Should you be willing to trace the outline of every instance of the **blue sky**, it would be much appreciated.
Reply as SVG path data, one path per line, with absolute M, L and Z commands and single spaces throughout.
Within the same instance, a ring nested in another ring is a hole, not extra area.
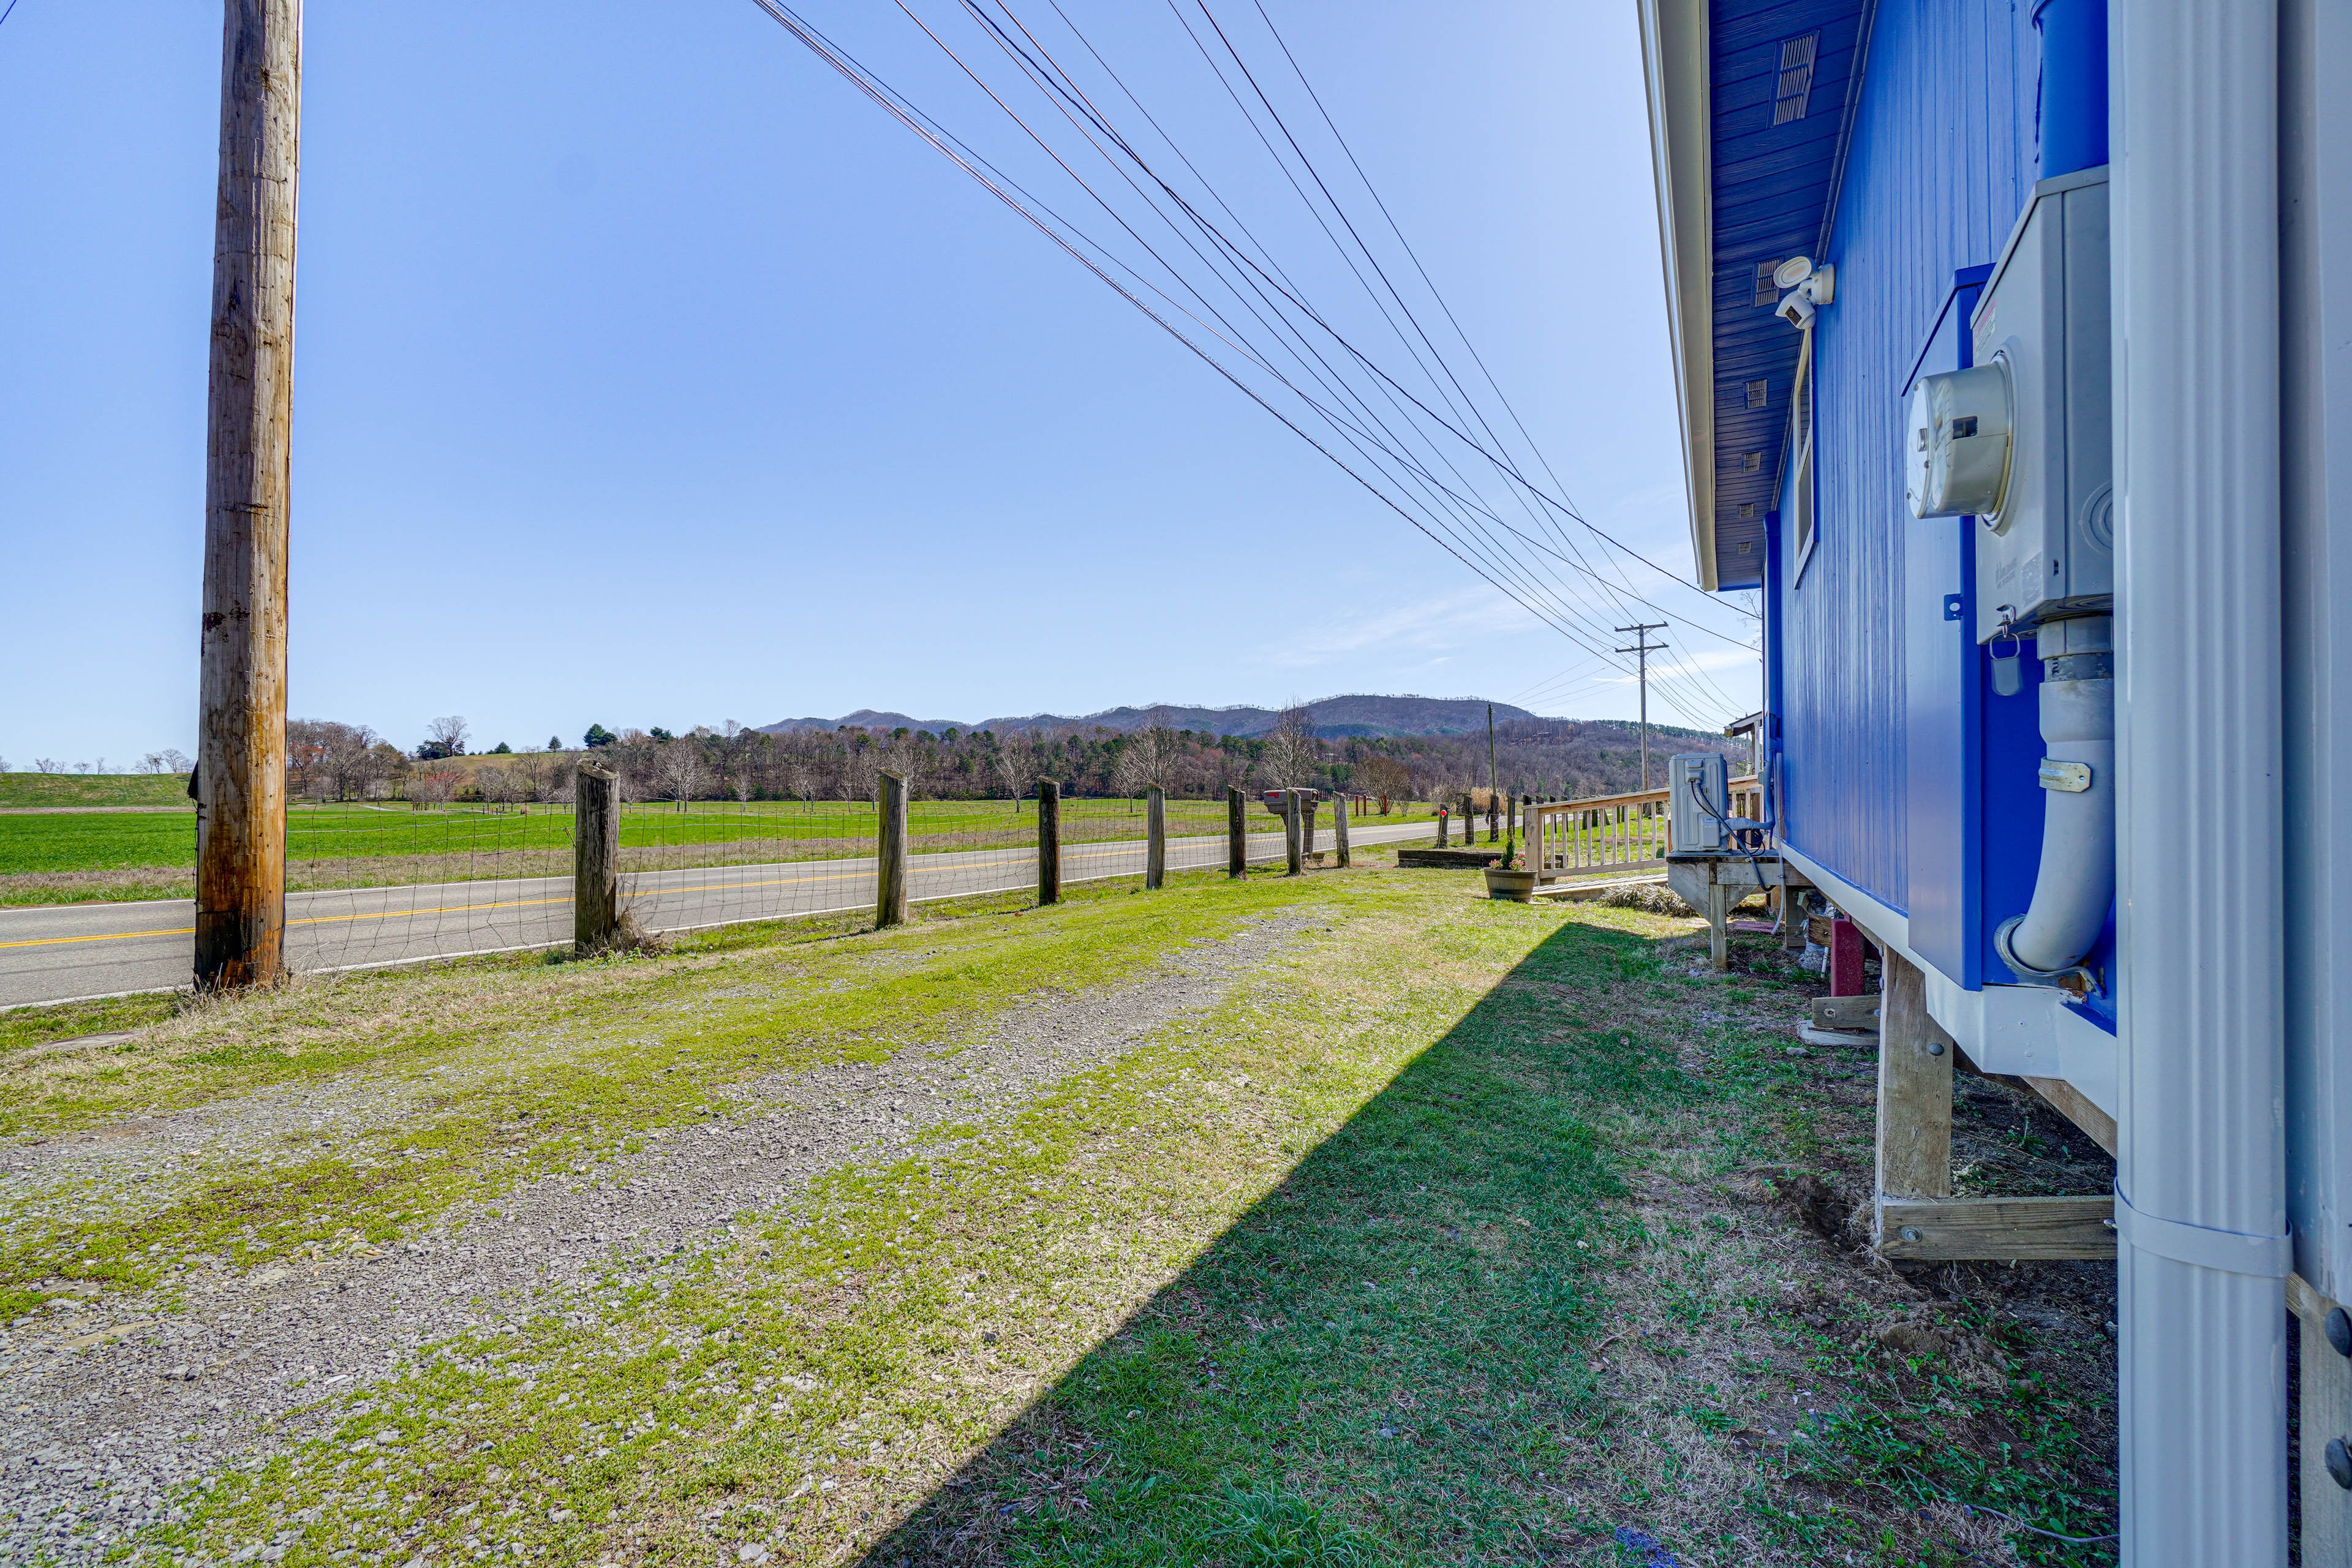
M 294 479 L 292 711 L 367 723 L 408 744 L 436 713 L 467 714 L 479 743 L 573 739 L 589 724 L 685 726 L 880 707 L 961 719 L 1150 701 L 1265 702 L 1358 690 L 1488 696 L 1575 716 L 1631 716 L 1632 685 L 1474 576 L 831 72 L 747 0 L 646 6 L 420 3 L 310 9 L 306 37 Z M 0 192 L 11 348 L 0 374 L 0 510 L 6 554 L 0 757 L 85 760 L 192 743 L 220 10 L 214 4 L 24 0 L 0 34 Z M 1594 523 L 1677 571 L 1689 570 L 1633 7 L 1623 5 L 1267 0 L 1268 12 L 1571 499 Z M 1064 8 L 1276 256 L 1378 360 L 1398 359 L 1291 194 L 1162 9 L 1067 0 Z M 1041 193 L 1054 171 L 896 7 L 811 0 L 808 17 Z M 1709 665 L 1653 697 L 1654 717 L 1717 723 L 1753 705 L 1753 657 L 1679 626 L 1665 635 Z M 1636 573 L 1655 601 L 1738 636 L 1741 618 Z M 1254 9 L 1212 1 L 1239 35 Z

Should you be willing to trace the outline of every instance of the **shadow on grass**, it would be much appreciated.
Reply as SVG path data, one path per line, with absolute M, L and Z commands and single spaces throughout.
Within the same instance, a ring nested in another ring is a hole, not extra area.
M 1609 1540 L 1574 1523 L 1561 1473 L 1586 1463 L 1606 1415 L 1580 1349 L 1604 1330 L 1604 1300 L 1592 1274 L 1624 1237 L 1621 1184 L 1603 1128 L 1617 1113 L 1696 1094 L 1667 1047 L 1610 1011 L 1622 984 L 1652 973 L 1651 938 L 1573 922 L 1562 927 L 1246 1215 L 862 1560 L 866 1564 L 1352 1563 L 1536 1560 Z

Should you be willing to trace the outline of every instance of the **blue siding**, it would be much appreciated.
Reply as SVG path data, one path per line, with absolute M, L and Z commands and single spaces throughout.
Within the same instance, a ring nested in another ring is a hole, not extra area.
M 1837 266 L 1837 298 L 1815 326 L 1817 542 L 1809 562 L 1787 561 L 1780 587 L 1786 837 L 1796 849 L 1898 910 L 1910 910 L 1906 660 L 1910 615 L 1942 616 L 1940 570 L 1918 573 L 1916 607 L 1901 466 L 1902 395 L 1961 268 L 1995 259 L 2033 178 L 2036 44 L 2024 6 L 1956 0 L 1884 0 L 1868 46 L 1864 85 L 1826 258 Z

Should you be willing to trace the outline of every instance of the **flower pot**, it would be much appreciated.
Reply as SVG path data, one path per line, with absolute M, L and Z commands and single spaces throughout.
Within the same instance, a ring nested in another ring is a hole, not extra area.
M 1484 871 L 1489 898 L 1524 902 L 1530 901 L 1536 883 L 1536 873 L 1532 870 L 1515 870 L 1489 867 Z

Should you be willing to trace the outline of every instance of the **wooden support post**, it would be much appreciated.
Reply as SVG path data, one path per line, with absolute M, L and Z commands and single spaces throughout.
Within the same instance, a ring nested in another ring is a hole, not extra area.
M 908 892 L 908 811 L 907 774 L 893 771 L 882 771 L 877 777 L 877 898 L 875 921 L 877 930 L 903 923 L 907 918 Z
M 1229 785 L 1227 789 L 1228 820 L 1228 879 L 1241 879 L 1246 878 L 1247 858 L 1246 796 L 1241 787 Z
M 1898 1237 L 1899 1223 L 1887 1220 L 1888 1204 L 1898 1199 L 1946 1199 L 1951 1194 L 1951 1148 L 1953 1041 L 1927 1012 L 1922 973 L 1895 951 L 1884 949 L 1875 1147 L 1874 1240 L 1883 1246 L 1889 1237 Z
M 575 868 L 574 872 L 575 956 L 585 959 L 610 949 L 620 932 L 621 912 L 618 886 L 618 834 L 617 774 L 596 763 L 583 761 L 576 766 L 574 795 Z
M 1158 889 L 1163 886 L 1166 868 L 1166 816 L 1164 790 L 1159 784 L 1151 784 L 1147 790 L 1147 853 L 1145 875 L 1146 889 Z
M 1037 876 L 1039 906 L 1058 903 L 1060 887 L 1060 846 L 1058 826 L 1059 786 L 1055 780 L 1040 780 L 1037 784 L 1038 801 Z
M 1343 868 L 1351 866 L 1351 851 L 1349 823 L 1349 816 L 1348 796 L 1342 795 L 1335 799 L 1334 811 L 1335 847 L 1337 864 Z
M 1302 822 L 1302 847 L 1304 856 L 1311 858 L 1316 852 L 1317 817 L 1320 804 L 1319 796 L 1315 791 L 1301 791 L 1300 805 Z
M 301 14 L 299 0 L 228 0 L 226 5 L 207 408 L 205 519 L 200 648 L 194 982 L 202 989 L 271 984 L 284 977 L 287 614 Z
M 1706 891 L 1710 965 L 1717 972 L 1727 972 L 1728 968 L 1727 941 L 1729 910 L 1733 900 L 1734 890 L 1711 876 Z
M 1297 789 L 1290 788 L 1284 791 L 1286 875 L 1298 876 L 1303 874 L 1304 865 L 1301 806 Z
M 1882 1199 L 1879 1205 L 1880 1252 L 1889 1258 L 1931 1261 L 1996 1260 L 2112 1259 L 2116 1254 L 2112 1196 L 2094 1197 L 2031 1197 L 1909 1200 Z
M 2298 1324 L 2297 1442 L 2302 1563 L 2308 1565 L 2352 1563 L 2352 1493 L 2331 1478 L 2328 1449 L 2331 1443 L 2352 1448 L 2352 1361 L 2337 1344 L 2352 1345 L 2352 1319 L 2342 1307 L 2314 1290 L 2298 1274 L 2288 1277 L 2286 1301 Z M 2339 1321 L 2335 1334 L 2330 1333 L 2329 1318 Z
M 1435 847 L 1439 848 L 1447 847 L 1449 821 L 1446 808 L 1441 805 L 1436 811 L 1436 833 Z
M 1864 986 L 1864 958 L 1863 935 L 1859 927 L 1842 915 L 1832 921 L 1829 962 L 1830 993 L 1833 995 L 1857 995 L 1863 994 Z M 1882 968 L 1882 989 L 1885 985 Z

